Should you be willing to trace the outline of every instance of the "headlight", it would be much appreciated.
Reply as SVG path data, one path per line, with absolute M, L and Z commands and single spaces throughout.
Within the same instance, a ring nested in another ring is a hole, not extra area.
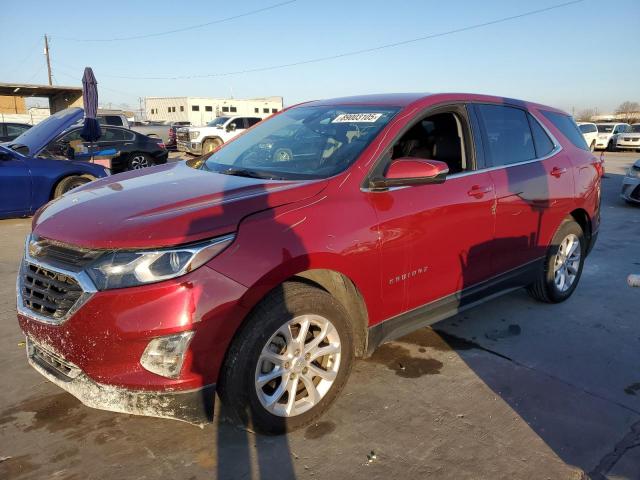
M 87 271 L 99 290 L 103 290 L 128 287 L 157 282 L 181 276 L 203 265 L 227 247 L 234 239 L 236 235 L 230 234 L 208 241 L 192 245 L 168 249 L 148 251 L 116 251 L 103 255 Z
M 192 140 L 197 138 L 200 136 L 200 132 L 196 130 L 192 131 L 189 131 L 189 138 Z

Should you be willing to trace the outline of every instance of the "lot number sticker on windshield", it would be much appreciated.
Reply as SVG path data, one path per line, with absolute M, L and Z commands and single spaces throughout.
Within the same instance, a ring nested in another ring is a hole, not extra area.
M 353 122 L 372 123 L 376 122 L 384 114 L 380 113 L 351 113 L 347 114 L 341 114 L 336 117 L 331 123 L 349 123 Z

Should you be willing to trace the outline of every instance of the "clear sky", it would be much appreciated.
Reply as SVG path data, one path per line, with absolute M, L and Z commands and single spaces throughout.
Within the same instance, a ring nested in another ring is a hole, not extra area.
M 72 39 L 108 39 L 150 34 L 231 17 L 286 1 L 282 0 L 210 1 L 189 0 L 121 1 L 2 1 L 0 8 L 0 82 L 47 83 L 42 34 L 50 34 L 54 84 L 79 86 L 84 66 L 92 66 L 98 80 L 101 104 L 137 107 L 139 96 L 224 96 L 247 97 L 282 95 L 286 105 L 306 100 L 365 93 L 423 91 L 465 91 L 514 97 L 554 105 L 569 111 L 595 107 L 606 113 L 625 100 L 640 101 L 640 56 L 638 38 L 640 30 L 640 0 L 587 0 L 547 12 L 462 32 L 352 56 L 272 70 L 206 78 L 169 79 L 165 77 L 216 74 L 280 65 L 365 49 L 462 28 L 562 3 L 567 0 L 512 1 L 502 0 L 465 1 L 421 0 L 297 0 L 268 10 L 205 27 L 149 38 L 102 42 L 77 41 Z M 116 77 L 163 77 L 157 80 Z

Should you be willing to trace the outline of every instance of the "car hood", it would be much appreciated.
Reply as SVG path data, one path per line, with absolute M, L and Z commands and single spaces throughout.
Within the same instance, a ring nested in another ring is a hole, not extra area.
M 305 199 L 321 192 L 327 184 L 327 180 L 299 181 L 276 181 L 225 175 L 191 168 L 182 162 L 160 166 L 144 172 L 128 172 L 92 182 L 49 203 L 34 216 L 33 231 L 38 236 L 81 247 L 99 249 L 130 248 L 156 248 L 188 243 L 234 232 L 240 221 L 249 214 Z
M 85 111 L 81 108 L 76 107 L 63 110 L 52 115 L 28 130 L 9 143 L 12 144 L 19 144 L 27 146 L 31 155 L 35 155 L 59 134 L 83 118 Z

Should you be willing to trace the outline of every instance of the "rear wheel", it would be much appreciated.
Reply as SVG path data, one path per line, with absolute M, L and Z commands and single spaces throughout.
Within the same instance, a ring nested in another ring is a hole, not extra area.
M 223 143 L 221 139 L 217 138 L 212 138 L 214 139 L 207 139 L 203 142 L 202 147 L 202 153 L 203 155 L 211 152 L 217 148 Z
M 136 152 L 131 155 L 128 161 L 128 170 L 137 170 L 149 167 L 154 165 L 152 158 L 148 154 L 140 152 Z
M 325 291 L 302 283 L 287 282 L 270 294 L 253 312 L 229 349 L 218 388 L 222 402 L 231 416 L 258 431 L 273 434 L 294 430 L 310 423 L 327 410 L 345 384 L 349 374 L 354 354 L 353 336 L 344 307 Z
M 569 298 L 577 286 L 582 272 L 586 250 L 586 244 L 583 231 L 579 225 L 571 219 L 566 219 L 559 227 L 547 251 L 543 270 L 539 273 L 539 278 L 532 284 L 528 288 L 529 293 L 538 300 L 548 303 L 559 303 Z
M 53 198 L 57 198 L 66 193 L 74 189 L 91 181 L 91 179 L 86 177 L 80 176 L 71 176 L 63 179 L 59 182 L 54 191 Z

